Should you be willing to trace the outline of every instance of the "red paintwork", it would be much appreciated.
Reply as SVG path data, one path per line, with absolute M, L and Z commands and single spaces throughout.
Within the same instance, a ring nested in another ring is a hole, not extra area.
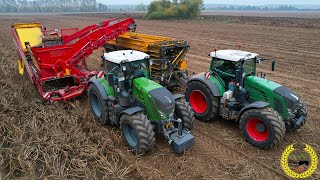
M 205 112 L 208 106 L 208 103 L 206 99 L 204 94 L 200 91 L 199 90 L 195 90 L 191 92 L 190 97 L 190 104 L 193 109 L 196 113 L 200 114 Z
M 252 118 L 248 120 L 246 125 L 246 129 L 250 137 L 255 140 L 259 142 L 262 142 L 268 139 L 269 133 L 268 129 L 263 122 L 258 118 Z M 261 132 L 258 131 L 257 127 L 256 127 L 259 123 L 263 124 L 265 126 L 265 130 Z
M 135 22 L 131 17 L 121 21 L 117 18 L 113 18 L 105 21 L 100 24 L 91 25 L 79 31 L 75 28 L 63 29 L 60 32 L 62 43 L 61 45 L 46 47 L 32 47 L 31 49 L 40 69 L 35 68 L 35 66 L 28 62 L 26 56 L 31 54 L 24 52 L 20 44 L 19 38 L 14 28 L 12 28 L 13 39 L 19 54 L 20 59 L 24 61 L 26 69 L 33 83 L 37 84 L 38 89 L 44 99 L 48 99 L 52 102 L 57 101 L 67 101 L 67 100 L 80 95 L 87 89 L 87 83 L 90 78 L 98 72 L 93 71 L 89 72 L 86 68 L 86 57 L 92 54 L 93 50 L 98 48 L 105 44 L 105 42 L 115 38 L 120 35 L 130 30 L 136 30 L 131 28 L 135 28 Z M 43 87 L 44 82 L 61 78 L 64 77 L 72 77 L 77 85 L 68 85 L 60 89 L 44 92 Z M 44 33 L 49 32 L 53 32 L 51 31 L 45 31 Z

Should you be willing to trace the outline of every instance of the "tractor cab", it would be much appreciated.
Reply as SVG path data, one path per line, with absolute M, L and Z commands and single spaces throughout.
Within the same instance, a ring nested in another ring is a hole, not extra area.
M 227 85 L 231 82 L 234 82 L 236 78 L 236 71 L 239 70 L 243 71 L 241 75 L 247 76 L 256 74 L 256 66 L 257 58 L 258 54 L 244 51 L 236 50 L 220 50 L 212 52 L 211 51 L 210 55 L 212 58 L 210 69 L 211 73 L 216 73 L 223 81 L 225 85 Z
M 107 53 L 105 53 L 103 57 L 105 61 L 104 65 L 105 65 L 106 72 L 109 78 L 113 81 L 115 85 L 118 85 L 118 80 L 119 76 L 123 77 L 127 88 L 131 88 L 132 86 L 133 79 L 137 77 L 148 77 L 148 70 L 149 66 L 148 64 L 150 56 L 147 54 L 139 51 L 131 50 L 122 50 L 120 51 L 115 51 Z

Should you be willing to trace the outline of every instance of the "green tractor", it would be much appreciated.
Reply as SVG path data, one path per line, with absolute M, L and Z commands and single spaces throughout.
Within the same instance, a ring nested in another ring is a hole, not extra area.
M 281 85 L 267 79 L 265 74 L 260 76 L 256 71 L 256 64 L 269 59 L 261 58 L 257 54 L 238 50 L 216 50 L 210 53 L 212 59 L 209 72 L 198 74 L 192 77 L 188 83 L 185 94 L 187 100 L 193 109 L 196 118 L 203 121 L 209 121 L 221 116 L 225 119 L 239 122 L 241 131 L 243 136 L 247 141 L 255 146 L 265 149 L 271 148 L 278 144 L 284 136 L 286 131 L 295 131 L 304 125 L 307 119 L 307 109 L 306 104 L 302 102 L 300 98 L 296 93 Z M 274 59 L 272 62 L 272 72 L 276 68 Z
M 149 72 L 151 61 L 148 54 L 139 51 L 131 50 L 123 50 L 106 53 L 103 56 L 105 63 L 105 71 L 101 71 L 95 76 L 90 79 L 88 86 L 88 94 L 90 106 L 96 121 L 103 125 L 113 125 L 120 126 L 123 139 L 131 150 L 138 154 L 143 154 L 151 150 L 155 142 L 155 133 L 159 133 L 163 135 L 172 147 L 175 152 L 180 153 L 190 148 L 194 145 L 194 138 L 190 131 L 193 127 L 195 119 L 193 110 L 182 94 L 176 94 L 172 95 L 167 89 L 155 82 L 149 79 Z

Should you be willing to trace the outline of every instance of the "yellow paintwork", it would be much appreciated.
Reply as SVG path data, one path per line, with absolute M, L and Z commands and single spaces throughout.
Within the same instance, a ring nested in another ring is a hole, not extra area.
M 182 71 L 187 69 L 187 61 L 185 60 L 183 60 L 180 65 L 180 68 L 178 68 Z
M 12 26 L 16 31 L 20 41 L 21 46 L 23 50 L 23 51 L 27 51 L 25 44 L 25 42 L 29 42 L 31 47 L 36 46 L 38 46 L 42 44 L 42 36 L 41 25 L 40 23 L 36 23 L 28 24 L 22 23 L 20 24 L 13 24 Z
M 174 39 L 166 37 L 158 36 L 143 34 L 138 33 L 128 32 L 108 42 L 108 44 L 116 45 L 119 46 L 144 52 L 151 52 L 150 56 L 155 57 L 156 57 L 160 55 L 160 46 L 169 46 L 174 44 L 171 41 Z
M 68 75 L 66 76 L 70 75 L 70 71 L 67 67 L 65 70 L 66 71 L 65 75 Z
M 152 57 L 150 58 L 159 59 L 161 55 L 161 48 L 173 46 L 176 44 L 182 43 L 185 41 L 181 41 L 166 37 L 152 35 L 130 32 L 128 32 L 110 41 L 108 41 L 108 44 L 113 45 L 119 46 L 128 49 L 132 49 L 140 51 L 147 53 Z M 176 55 L 176 56 L 172 62 L 172 64 L 180 64 L 179 70 L 185 70 L 187 67 L 187 62 L 183 57 L 183 50 Z M 156 70 L 160 70 L 160 67 L 155 64 L 151 66 L 151 69 Z
M 18 60 L 18 69 L 20 74 L 23 75 L 24 75 L 24 61 Z

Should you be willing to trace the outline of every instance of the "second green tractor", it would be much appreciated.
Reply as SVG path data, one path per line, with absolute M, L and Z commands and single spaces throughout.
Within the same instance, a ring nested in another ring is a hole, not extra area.
M 210 121 L 216 119 L 219 115 L 225 119 L 239 122 L 240 129 L 245 139 L 250 143 L 258 147 L 265 149 L 271 148 L 278 144 L 282 139 L 287 131 L 295 131 L 304 125 L 307 119 L 307 106 L 296 93 L 285 87 L 266 78 L 266 76 L 256 72 L 256 64 L 271 59 L 260 58 L 257 54 L 239 50 L 217 50 L 210 53 L 212 59 L 208 73 L 204 72 L 191 77 L 188 83 L 185 94 L 187 99 L 194 111 L 196 118 L 203 121 Z M 275 68 L 275 61 L 272 59 L 272 72 Z

